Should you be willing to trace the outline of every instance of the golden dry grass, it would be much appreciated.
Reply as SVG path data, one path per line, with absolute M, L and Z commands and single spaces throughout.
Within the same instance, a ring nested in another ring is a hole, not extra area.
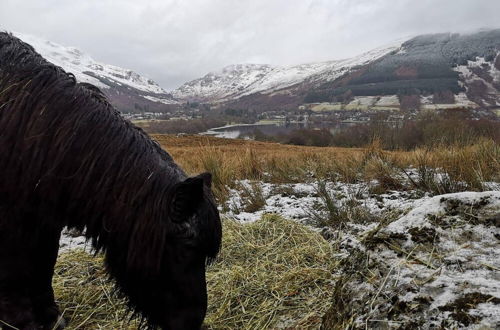
M 125 302 L 114 292 L 113 285 L 108 279 L 104 268 L 102 256 L 94 257 L 80 248 L 60 255 L 57 262 L 53 279 L 54 292 L 62 314 L 68 325 L 66 329 L 72 330 L 83 329 L 138 329 L 138 324 L 137 320 L 128 321 L 130 317 L 127 311 Z
M 242 179 L 261 180 L 279 183 L 327 179 L 348 182 L 377 179 L 387 189 L 398 189 L 403 174 L 401 170 L 412 166 L 416 168 L 431 168 L 446 174 L 450 181 L 463 183 L 464 189 L 475 190 L 483 190 L 483 181 L 500 181 L 500 146 L 487 139 L 467 147 L 439 147 L 432 149 L 417 149 L 413 151 L 383 151 L 376 140 L 370 145 L 364 148 L 313 147 L 285 145 L 274 143 L 218 138 L 203 136 L 190 136 L 152 135 L 190 175 L 206 171 L 213 173 L 215 194 L 219 201 L 224 201 L 227 194 L 227 188 L 232 186 L 236 180 Z
M 152 135 L 159 142 L 189 174 L 199 173 L 205 171 L 211 172 L 214 177 L 215 186 L 217 191 L 224 192 L 224 185 L 231 186 L 235 180 L 244 179 L 262 179 L 273 182 L 304 182 L 311 174 L 325 176 L 338 172 L 338 168 L 355 159 L 355 163 L 363 157 L 364 149 L 359 148 L 309 147 L 294 146 L 275 143 L 261 142 L 242 140 L 217 138 L 204 136 L 190 136 Z

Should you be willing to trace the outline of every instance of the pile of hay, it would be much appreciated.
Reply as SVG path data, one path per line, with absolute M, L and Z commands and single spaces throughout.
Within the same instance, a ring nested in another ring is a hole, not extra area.
M 229 220 L 224 222 L 224 245 L 218 261 L 210 267 L 208 272 L 209 302 L 209 311 L 206 322 L 210 328 L 219 329 L 319 328 L 322 316 L 328 307 L 334 283 L 333 273 L 336 267 L 329 244 L 318 234 L 295 222 L 287 220 L 275 215 L 266 215 L 261 220 L 248 224 L 243 224 Z
M 59 257 L 56 266 L 53 281 L 53 286 L 56 299 L 64 318 L 68 324 L 67 329 L 137 329 L 139 324 L 138 320 L 130 320 L 130 315 L 127 311 L 125 302 L 114 292 L 113 285 L 108 279 L 104 269 L 102 256 L 94 257 L 81 248 L 62 253 Z
M 337 265 L 332 255 L 330 245 L 318 234 L 295 222 L 287 220 L 275 215 L 266 215 L 259 221 L 248 224 L 243 224 L 229 220 L 224 220 L 223 225 L 224 231 L 222 252 L 216 262 L 208 268 L 207 275 L 209 294 L 209 308 L 205 322 L 208 329 L 257 329 L 276 328 L 319 329 L 323 315 L 329 306 L 334 284 L 334 272 Z M 68 329 L 95 329 L 99 328 L 134 329 L 138 326 L 137 320 L 129 321 L 124 302 L 117 298 L 112 289 L 112 284 L 106 278 L 100 257 L 95 258 L 80 250 L 73 250 L 60 256 L 56 269 L 54 280 L 54 286 L 60 307 L 70 324 Z

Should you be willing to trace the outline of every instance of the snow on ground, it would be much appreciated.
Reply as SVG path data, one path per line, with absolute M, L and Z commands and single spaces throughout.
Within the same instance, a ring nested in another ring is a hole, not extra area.
M 371 227 L 360 233 L 353 243 L 343 245 L 346 255 L 361 253 L 372 262 L 367 267 L 370 273 L 377 274 L 368 287 L 365 279 L 352 280 L 348 285 L 354 294 L 353 302 L 370 301 L 370 308 L 361 311 L 356 317 L 356 323 L 360 326 L 367 324 L 381 326 L 395 320 L 394 328 L 417 327 L 426 329 L 433 328 L 477 328 L 481 326 L 489 330 L 500 326 L 500 191 L 490 191 L 488 192 L 467 192 L 443 195 L 416 201 L 415 206 L 411 211 L 386 227 L 375 230 Z M 353 236 L 346 233 L 351 241 Z
M 381 96 L 379 100 L 377 101 L 376 106 L 386 106 L 391 107 L 389 106 L 399 107 L 400 105 L 399 99 L 397 95 L 392 95 L 388 96 Z
M 467 96 L 464 92 L 461 92 L 456 95 L 455 96 L 455 101 L 458 105 L 462 105 L 465 107 L 477 107 L 477 104 L 469 100 Z
M 432 197 L 409 191 L 391 191 L 380 195 L 370 194 L 366 184 L 349 184 L 328 182 L 326 188 L 339 205 L 352 200 L 378 218 L 379 222 L 349 223 L 334 230 L 330 229 L 322 232 L 340 248 L 338 256 L 357 270 L 358 276 L 348 274 L 344 269 L 338 274 L 350 278 L 345 288 L 351 292 L 350 303 L 355 311 L 354 316 L 356 327 L 423 328 L 479 328 L 492 329 L 500 326 L 500 191 L 466 192 L 442 195 Z M 322 203 L 316 183 L 274 184 L 242 180 L 238 189 L 231 189 L 227 215 L 244 222 L 257 220 L 265 213 L 277 213 L 285 217 L 308 223 L 312 215 L 311 210 L 319 210 Z M 260 209 L 251 212 L 245 210 L 249 199 L 248 195 L 264 196 L 264 202 Z M 399 211 L 400 215 L 392 223 L 381 224 L 391 211 Z M 364 266 L 355 259 L 360 255 L 369 262 Z
M 179 102 L 175 100 L 166 98 L 159 98 L 152 96 L 141 95 L 142 97 L 151 101 L 160 103 L 169 104 L 179 104 Z
M 245 189 L 231 189 L 226 207 L 229 211 L 225 215 L 243 222 L 259 220 L 264 213 L 276 213 L 290 219 L 294 219 L 303 222 L 308 222 L 311 216 L 311 210 L 316 210 L 323 201 L 318 194 L 318 188 L 317 183 L 274 184 L 261 182 L 257 184 L 257 188 L 247 180 L 243 180 L 238 183 Z M 412 207 L 415 202 L 415 193 L 404 191 L 392 191 L 382 194 L 370 194 L 366 185 L 361 183 L 351 184 L 327 182 L 327 190 L 339 201 L 354 201 L 368 210 L 373 214 L 379 214 L 393 210 L 406 210 Z M 256 189 L 260 189 L 262 195 L 265 199 L 265 204 L 259 210 L 252 212 L 245 211 L 245 199 L 249 191 L 254 194 Z M 423 201 L 429 197 L 423 197 Z
M 89 243 L 87 243 L 85 237 L 81 233 L 66 229 L 62 232 L 59 244 L 59 254 L 60 254 L 71 249 L 78 248 L 84 248 L 90 250 L 91 248 Z
M 492 62 L 488 62 L 482 57 L 476 57 L 473 61 L 469 60 L 466 65 L 460 65 L 454 68 L 454 71 L 458 72 L 462 80 L 470 84 L 475 81 L 481 81 L 483 85 L 485 85 L 487 89 L 487 93 L 494 97 L 498 95 L 498 91 L 496 85 L 500 80 L 500 70 L 498 70 Z M 482 71 L 486 70 L 486 75 L 489 76 L 489 79 L 484 77 L 483 75 L 477 73 L 474 69 L 479 69 Z M 488 101 L 494 105 L 500 105 L 499 101 Z
M 347 105 L 349 106 L 353 106 L 370 107 L 374 106 L 377 101 L 378 101 L 378 97 L 374 96 L 355 96 L 353 100 Z
M 415 208 L 405 216 L 387 226 L 386 230 L 392 233 L 406 233 L 410 228 L 416 228 L 420 229 L 425 228 L 433 228 L 436 226 L 428 220 L 429 216 L 437 217 L 441 215 L 446 215 L 447 208 L 449 207 L 449 201 L 455 201 L 462 204 L 469 205 L 472 209 L 475 205 L 479 205 L 484 202 L 488 202 L 493 199 L 488 205 L 487 209 L 500 207 L 500 193 L 492 192 L 463 192 L 450 194 L 439 195 L 420 203 L 418 207 Z

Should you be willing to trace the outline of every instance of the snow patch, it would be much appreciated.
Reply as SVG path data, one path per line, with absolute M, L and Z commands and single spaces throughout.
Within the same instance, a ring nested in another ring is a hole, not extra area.
M 400 105 L 399 99 L 397 95 L 391 95 L 387 96 L 381 96 L 379 100 L 377 101 L 376 106 L 391 107 L 399 107 Z
M 413 228 L 418 228 L 420 229 L 424 227 L 433 228 L 435 225 L 429 222 L 429 217 L 436 217 L 444 215 L 447 207 L 446 201 L 452 201 L 454 200 L 472 207 L 486 200 L 491 199 L 487 211 L 490 207 L 500 213 L 500 191 L 495 191 L 491 192 L 465 192 L 448 194 L 436 196 L 424 202 L 419 206 L 414 209 L 405 216 L 387 226 L 387 231 L 394 233 L 404 233 Z

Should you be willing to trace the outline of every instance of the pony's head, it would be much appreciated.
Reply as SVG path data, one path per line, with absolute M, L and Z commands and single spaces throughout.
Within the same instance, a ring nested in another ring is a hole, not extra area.
M 169 202 L 172 211 L 169 214 L 170 221 L 179 225 L 181 229 L 177 236 L 167 239 L 161 267 L 161 273 L 166 280 L 167 286 L 159 298 L 167 308 L 159 313 L 159 324 L 166 329 L 198 329 L 201 325 L 205 316 L 207 307 L 207 296 L 205 274 L 205 267 L 208 261 L 212 260 L 219 251 L 222 235 L 219 214 L 211 193 L 211 176 L 207 172 L 196 177 L 188 179 L 174 186 L 172 195 Z
M 118 283 L 124 293 L 128 296 L 131 307 L 143 316 L 144 320 L 152 327 L 159 326 L 163 329 L 199 329 L 205 316 L 207 308 L 207 293 L 205 271 L 207 263 L 215 258 L 220 248 L 222 232 L 219 214 L 211 192 L 211 176 L 207 173 L 188 178 L 170 187 L 166 200 L 169 211 L 163 221 L 167 228 L 163 233 L 162 251 L 157 270 L 152 275 L 140 269 L 117 276 Z M 143 247 L 137 251 L 146 251 L 151 245 L 147 237 L 155 237 L 155 232 L 150 235 L 143 235 Z M 111 263 L 117 262 L 116 258 L 110 258 Z M 145 254 L 143 258 L 151 257 Z M 147 230 L 156 230 L 154 227 Z

